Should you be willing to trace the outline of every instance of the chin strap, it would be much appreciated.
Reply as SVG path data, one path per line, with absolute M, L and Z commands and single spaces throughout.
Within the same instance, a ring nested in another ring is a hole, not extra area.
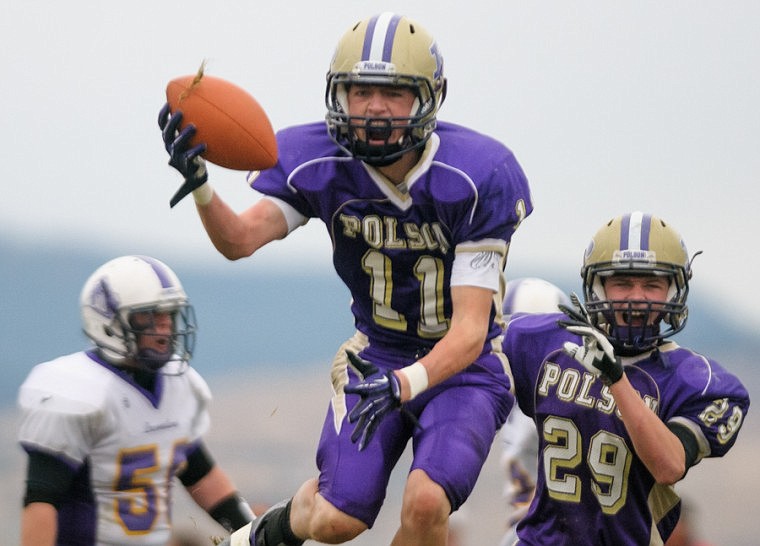
M 609 338 L 616 351 L 619 356 L 634 356 L 650 350 L 656 347 L 661 324 L 658 322 L 654 324 L 641 327 L 619 326 L 611 327 L 612 334 Z
M 403 154 L 408 150 L 404 149 L 401 144 L 390 144 L 379 146 L 372 146 L 363 141 L 357 140 L 353 142 L 351 150 L 353 155 L 357 158 L 374 167 L 384 167 L 392 164 L 399 160 Z
M 153 349 L 140 349 L 136 356 L 136 360 L 143 366 L 149 370 L 156 372 L 165 365 L 172 358 L 172 351 L 170 350 L 166 352 L 159 352 Z

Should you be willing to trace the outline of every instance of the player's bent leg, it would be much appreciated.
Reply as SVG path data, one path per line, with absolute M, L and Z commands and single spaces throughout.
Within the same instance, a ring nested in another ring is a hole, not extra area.
M 317 492 L 317 480 L 310 480 L 301 487 L 294 497 L 291 510 L 291 520 L 294 532 L 300 536 L 306 536 L 311 539 L 321 542 L 335 544 L 346 542 L 353 539 L 367 529 L 367 525 L 361 521 L 339 510 Z
M 442 487 L 430 479 L 425 472 L 419 469 L 415 469 L 409 475 L 404 492 L 401 514 L 401 525 L 390 546 L 412 545 L 421 546 L 445 544 L 448 536 L 448 520 L 451 508 L 449 501 Z

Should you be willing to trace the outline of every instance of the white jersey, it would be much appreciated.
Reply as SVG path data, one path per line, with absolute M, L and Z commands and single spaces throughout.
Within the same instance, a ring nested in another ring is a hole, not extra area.
M 59 540 L 64 536 L 77 535 L 76 544 L 121 545 L 166 545 L 170 537 L 170 512 L 173 478 L 186 462 L 187 450 L 208 430 L 209 418 L 207 407 L 211 397 L 207 384 L 194 369 L 189 368 L 181 375 L 158 374 L 154 395 L 140 387 L 127 375 L 99 360 L 92 352 L 78 352 L 35 366 L 20 388 L 18 400 L 23 416 L 18 438 L 25 451 L 37 450 L 59 458 L 79 472 L 71 493 L 59 510 Z M 177 363 L 169 362 L 163 370 L 168 373 Z
M 515 403 L 501 432 L 503 444 L 503 449 L 501 462 L 507 476 L 504 493 L 507 503 L 507 529 L 501 541 L 499 546 L 511 546 L 517 540 L 516 527 L 520 519 L 526 514 L 536 488 L 538 439 L 534 422 L 521 411 Z

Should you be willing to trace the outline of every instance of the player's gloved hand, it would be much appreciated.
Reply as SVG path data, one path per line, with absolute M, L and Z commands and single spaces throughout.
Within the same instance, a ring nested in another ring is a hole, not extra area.
M 344 389 L 344 393 L 360 395 L 361 399 L 354 407 L 349 414 L 348 419 L 350 423 L 357 423 L 350 439 L 355 443 L 359 441 L 358 448 L 361 452 L 370 441 L 382 419 L 390 412 L 401 406 L 401 387 L 398 379 L 392 371 L 382 373 L 370 362 L 359 357 L 351 351 L 345 351 L 352 366 L 364 377 L 362 381 L 353 385 L 347 385 Z
M 190 141 L 196 133 L 196 127 L 190 124 L 180 131 L 179 127 L 182 120 L 182 112 L 178 111 L 172 114 L 168 103 L 166 103 L 159 112 L 158 121 L 165 147 L 170 157 L 169 164 L 182 174 L 185 181 L 170 201 L 170 207 L 174 207 L 181 199 L 208 181 L 208 175 L 205 160 L 199 155 L 206 150 L 206 145 L 203 143 L 190 147 Z
M 605 385 L 612 385 L 622 377 L 623 371 L 622 364 L 615 354 L 613 347 L 605 335 L 592 324 L 588 311 L 573 292 L 570 299 L 574 307 L 570 307 L 560 304 L 559 308 L 569 319 L 558 321 L 559 325 L 571 332 L 583 337 L 583 347 L 571 342 L 564 342 L 563 350 L 591 372 L 598 376 Z

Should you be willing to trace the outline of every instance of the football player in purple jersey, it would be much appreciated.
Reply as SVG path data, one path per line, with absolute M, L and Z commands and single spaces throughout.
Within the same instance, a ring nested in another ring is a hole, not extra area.
M 319 477 L 304 484 L 293 497 L 272 508 L 255 523 L 232 535 L 232 545 L 297 545 L 308 539 L 331 543 L 347 542 L 373 525 L 383 502 L 390 474 L 410 439 L 415 450 L 404 493 L 400 527 L 392 544 L 445 544 L 448 516 L 463 504 L 471 492 L 494 439 L 514 402 L 501 348 L 503 277 L 511 235 L 532 209 L 528 183 L 512 152 L 498 141 L 464 127 L 436 120 L 446 89 L 442 57 L 432 36 L 420 25 L 404 16 L 385 12 L 353 24 L 339 42 L 328 71 L 326 95 L 327 120 L 278 131 L 279 161 L 273 168 L 249 177 L 253 188 L 265 197 L 237 215 L 210 187 L 198 148 L 188 148 L 188 128 L 177 134 L 177 119 L 164 108 L 158 120 L 173 164 L 196 188 L 193 193 L 200 217 L 213 244 L 229 260 L 249 256 L 265 244 L 284 237 L 311 218 L 323 220 L 332 242 L 334 267 L 350 291 L 357 333 L 337 355 L 331 374 L 334 391 L 317 451 Z
M 196 503 L 230 532 L 255 518 L 248 504 L 241 498 L 225 471 L 215 463 L 202 438 L 209 426 L 208 406 L 211 396 L 207 384 L 189 364 L 195 340 L 196 323 L 193 308 L 176 274 L 164 262 L 145 256 L 121 256 L 102 265 L 87 279 L 81 292 L 80 307 L 84 332 L 95 346 L 91 349 L 66 355 L 34 367 L 19 390 L 18 400 L 22 415 L 18 438 L 28 457 L 21 535 L 22 546 L 81 545 L 165 545 L 170 541 L 173 481 L 176 475 Z
M 573 544 L 578 545 L 653 545 L 665 542 L 679 519 L 680 501 L 672 486 L 705 457 L 722 457 L 734 444 L 749 407 L 749 394 L 739 379 L 714 360 L 678 345 L 669 338 L 685 327 L 692 261 L 680 236 L 666 221 L 649 214 L 634 212 L 614 218 L 601 227 L 586 250 L 581 271 L 585 304 L 572 295 L 574 306 L 560 306 L 564 314 L 521 315 L 510 319 L 505 333 L 504 351 L 509 360 L 519 407 L 537 425 L 539 445 L 538 473 L 535 493 L 527 514 L 517 526 L 517 545 Z

